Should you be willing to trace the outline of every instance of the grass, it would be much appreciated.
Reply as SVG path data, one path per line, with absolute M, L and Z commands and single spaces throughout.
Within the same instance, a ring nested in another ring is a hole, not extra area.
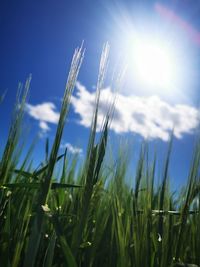
M 173 137 L 172 135 L 163 169 L 163 174 L 160 178 L 161 182 L 159 186 L 155 186 L 156 168 L 159 158 L 155 155 L 154 160 L 150 161 L 148 155 L 148 144 L 142 145 L 136 171 L 134 176 L 135 188 L 130 188 L 125 181 L 128 167 L 128 151 L 120 150 L 113 164 L 106 154 L 108 147 L 108 133 L 114 110 L 114 99 L 102 125 L 100 136 L 96 134 L 99 101 L 106 74 L 109 50 L 108 45 L 104 45 L 102 54 L 97 85 L 96 102 L 90 130 L 87 153 L 83 166 L 77 170 L 77 158 L 75 157 L 70 161 L 67 151 L 59 156 L 59 148 L 73 90 L 84 54 L 82 47 L 75 51 L 68 77 L 56 133 L 51 151 L 47 140 L 45 149 L 46 153 L 44 163 L 40 169 L 34 170 L 29 160 L 32 150 L 32 146 L 19 167 L 19 158 L 23 149 L 20 145 L 19 138 L 21 134 L 24 110 L 30 85 L 31 77 L 28 77 L 24 87 L 20 84 L 12 122 L 0 163 L 0 266 L 16 266 L 42 266 L 46 267 L 55 266 L 83 267 L 118 266 L 155 267 L 186 266 L 185 263 L 200 265 L 200 216 L 198 203 L 200 196 L 199 170 L 200 160 L 200 144 L 197 142 L 189 173 L 187 186 L 180 191 L 179 195 L 172 194 L 169 188 L 170 181 L 168 172 L 170 161 L 170 155 L 173 148 Z M 58 161 L 62 166 L 62 170 L 58 176 L 55 170 Z M 116 84 L 121 85 L 120 76 Z

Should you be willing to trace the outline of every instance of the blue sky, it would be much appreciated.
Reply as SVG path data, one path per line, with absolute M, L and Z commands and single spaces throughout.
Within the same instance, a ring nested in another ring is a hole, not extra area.
M 45 138 L 47 135 L 52 141 L 58 118 L 61 98 L 63 94 L 70 63 L 74 50 L 84 39 L 84 45 L 86 52 L 72 100 L 72 104 L 62 142 L 63 147 L 67 145 L 72 152 L 85 151 L 87 142 L 88 130 L 98 72 L 99 61 L 103 44 L 108 41 L 110 45 L 110 60 L 108 74 L 102 94 L 103 103 L 113 95 L 110 78 L 114 69 L 127 63 L 127 58 L 133 61 L 134 55 L 130 49 L 132 37 L 141 33 L 150 40 L 160 39 L 162 44 L 168 43 L 174 52 L 173 57 L 173 71 L 177 76 L 172 86 L 149 85 L 138 79 L 138 73 L 134 70 L 135 65 L 128 68 L 124 80 L 123 87 L 118 94 L 118 101 L 116 105 L 116 114 L 111 129 L 110 136 L 112 140 L 123 138 L 128 138 L 133 141 L 133 152 L 137 155 L 139 146 L 143 138 L 149 138 L 150 148 L 156 146 L 162 159 L 167 147 L 167 138 L 171 128 L 175 124 L 175 137 L 171 168 L 172 183 L 178 186 L 184 182 L 187 174 L 195 139 L 198 114 L 199 94 L 200 38 L 200 23 L 199 18 L 200 6 L 199 1 L 166 1 L 136 1 L 109 1 L 85 0 L 79 1 L 75 0 L 17 1 L 0 1 L 0 91 L 1 95 L 7 88 L 7 95 L 0 107 L 1 143 L 2 148 L 9 126 L 17 89 L 18 81 L 24 81 L 30 72 L 33 76 L 25 121 L 26 121 L 24 132 L 29 128 L 28 143 L 39 133 L 40 137 L 35 152 L 38 161 L 43 159 Z M 105 114 L 104 104 L 101 105 L 100 116 Z

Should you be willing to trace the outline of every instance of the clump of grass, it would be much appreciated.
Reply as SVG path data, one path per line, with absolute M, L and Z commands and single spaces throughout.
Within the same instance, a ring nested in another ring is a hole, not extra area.
M 200 148 L 198 143 L 194 152 L 194 158 L 189 171 L 188 184 L 176 198 L 169 189 L 169 175 L 170 153 L 173 148 L 171 139 L 165 161 L 160 185 L 155 187 L 156 168 L 158 159 L 156 154 L 152 162 L 149 158 L 148 143 L 142 145 L 135 174 L 129 178 L 135 181 L 135 188 L 129 187 L 125 180 L 128 174 L 129 151 L 120 150 L 116 159 L 114 156 L 114 164 L 109 164 L 109 160 L 105 161 L 109 132 L 109 127 L 113 113 L 113 103 L 110 107 L 103 123 L 99 139 L 96 133 L 100 96 L 106 73 L 108 62 L 109 47 L 106 43 L 103 49 L 100 64 L 97 84 L 96 103 L 90 131 L 87 153 L 83 166 L 78 170 L 77 158 L 70 160 L 66 149 L 63 155 L 58 154 L 64 126 L 74 86 L 82 61 L 84 52 L 82 47 L 76 50 L 72 62 L 65 90 L 57 130 L 52 147 L 50 151 L 48 139 L 46 143 L 44 164 L 38 169 L 34 170 L 31 166 L 27 164 L 32 147 L 19 167 L 19 138 L 25 105 L 30 85 L 31 76 L 27 79 L 22 97 L 18 96 L 12 123 L 0 163 L 0 266 L 53 266 L 86 267 L 115 266 L 119 267 L 130 266 L 142 267 L 147 266 L 153 267 L 157 266 L 166 267 L 182 265 L 186 263 L 200 264 L 200 215 L 199 210 L 200 186 L 199 180 Z M 59 160 L 63 165 L 59 176 L 54 171 Z M 198 199 L 196 206 L 193 201 Z

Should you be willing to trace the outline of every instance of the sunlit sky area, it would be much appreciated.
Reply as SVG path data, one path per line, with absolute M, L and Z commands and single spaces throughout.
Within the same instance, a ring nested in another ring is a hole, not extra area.
M 61 146 L 61 151 L 67 146 L 70 153 L 79 153 L 82 158 L 86 150 L 88 134 L 91 120 L 101 52 L 104 43 L 108 42 L 110 46 L 110 53 L 107 77 L 102 92 L 99 116 L 99 129 L 106 111 L 107 101 L 115 97 L 114 81 L 122 70 L 126 69 L 121 87 L 117 92 L 115 114 L 111 125 L 110 136 L 111 143 L 122 142 L 128 138 L 132 144 L 134 158 L 138 156 L 140 144 L 144 140 L 148 139 L 150 149 L 155 149 L 162 160 L 167 149 L 167 143 L 170 133 L 174 128 L 174 146 L 172 155 L 170 172 L 173 185 L 178 186 L 186 181 L 195 140 L 198 135 L 199 101 L 200 38 L 199 1 L 180 0 L 166 1 L 142 1 L 64 0 L 56 1 L 22 0 L 12 1 L 0 1 L 0 95 L 7 91 L 6 96 L 0 107 L 1 140 L 0 149 L 2 150 L 11 121 L 11 117 L 19 81 L 25 81 L 28 74 L 32 73 L 31 89 L 26 110 L 23 138 L 29 146 L 34 138 L 39 137 L 34 151 L 37 163 L 43 160 L 46 136 L 52 142 L 59 116 L 59 110 L 70 64 L 74 49 L 84 41 L 85 56 L 73 95 L 71 107 Z

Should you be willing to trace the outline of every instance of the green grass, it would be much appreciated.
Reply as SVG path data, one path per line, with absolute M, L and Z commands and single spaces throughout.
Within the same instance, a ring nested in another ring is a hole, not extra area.
M 170 181 L 168 172 L 171 152 L 173 148 L 173 136 L 169 143 L 169 147 L 163 167 L 163 174 L 160 178 L 161 184 L 155 186 L 156 168 L 159 158 L 155 155 L 154 160 L 150 161 L 148 155 L 148 144 L 142 145 L 135 175 L 131 175 L 128 171 L 129 151 L 121 148 L 116 158 L 109 157 L 108 148 L 108 133 L 114 110 L 114 99 L 103 122 L 100 136 L 96 134 L 99 100 L 102 87 L 103 88 L 107 67 L 109 47 L 105 45 L 101 56 L 94 113 L 91 125 L 87 151 L 83 166 L 78 169 L 79 164 L 76 156 L 71 160 L 66 150 L 63 155 L 59 155 L 59 148 L 73 90 L 82 61 L 84 53 L 83 48 L 77 49 L 72 60 L 65 91 L 55 138 L 51 150 L 47 139 L 45 150 L 46 154 L 43 164 L 40 169 L 34 170 L 30 161 L 32 146 L 22 162 L 20 160 L 23 149 L 19 142 L 23 121 L 24 110 L 30 85 L 31 77 L 27 79 L 24 87 L 20 85 L 12 121 L 7 140 L 0 162 L 0 266 L 22 266 L 26 267 L 37 266 L 101 267 L 106 266 L 126 267 L 130 266 L 143 267 L 154 267 L 187 266 L 182 263 L 187 263 L 200 265 L 200 218 L 199 207 L 194 200 L 200 199 L 199 167 L 200 163 L 200 144 L 197 142 L 190 168 L 187 185 L 176 195 L 172 194 L 169 187 Z M 130 179 L 135 181 L 135 188 L 128 186 L 125 180 L 128 174 Z M 116 80 L 116 85 L 121 86 L 121 75 Z M 60 172 L 55 171 L 58 163 L 62 167 Z

